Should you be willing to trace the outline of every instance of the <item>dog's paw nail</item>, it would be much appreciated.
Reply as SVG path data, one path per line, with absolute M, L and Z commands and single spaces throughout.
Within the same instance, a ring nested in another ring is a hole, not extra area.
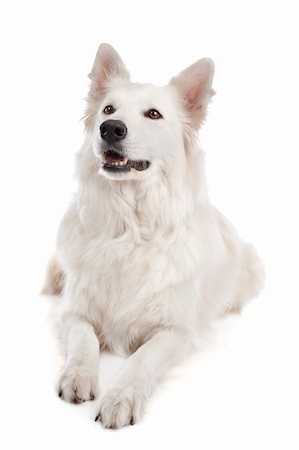
M 131 416 L 130 425 L 134 425 L 135 423 L 133 416 L 132 418 Z
M 92 393 L 90 393 L 90 400 L 94 400 L 95 398 L 94 394 Z
M 60 388 L 58 395 L 61 399 L 62 396 L 62 391 Z
M 101 414 L 99 413 L 95 418 L 95 422 L 97 422 L 100 418 L 101 420 Z

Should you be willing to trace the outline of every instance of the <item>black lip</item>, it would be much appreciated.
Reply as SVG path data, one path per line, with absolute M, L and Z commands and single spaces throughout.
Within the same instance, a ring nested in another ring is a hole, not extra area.
M 132 169 L 131 168 L 128 164 L 123 166 L 113 166 L 106 163 L 103 166 L 104 169 L 110 172 L 128 172 Z
M 142 160 L 138 161 L 131 161 L 127 162 L 131 165 L 131 167 L 138 171 L 142 171 L 147 169 L 149 167 L 150 163 L 149 161 L 145 160 Z

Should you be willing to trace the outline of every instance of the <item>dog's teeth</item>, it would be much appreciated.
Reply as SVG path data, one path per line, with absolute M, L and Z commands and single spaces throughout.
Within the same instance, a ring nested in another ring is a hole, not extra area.
M 123 160 L 123 164 L 127 164 L 128 160 L 128 158 L 124 158 Z

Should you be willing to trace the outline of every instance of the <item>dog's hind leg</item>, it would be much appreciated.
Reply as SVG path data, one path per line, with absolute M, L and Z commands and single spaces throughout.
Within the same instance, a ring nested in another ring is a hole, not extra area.
M 242 250 L 242 258 L 241 263 L 242 265 L 240 275 L 239 284 L 233 304 L 230 311 L 234 313 L 239 313 L 242 309 L 245 304 L 251 299 L 257 296 L 262 289 L 264 284 L 265 274 L 263 265 L 253 245 L 244 242 Z
M 65 276 L 61 268 L 57 255 L 54 255 L 50 260 L 47 268 L 45 280 L 43 288 L 40 294 L 47 295 L 61 295 L 64 285 L 64 280 Z

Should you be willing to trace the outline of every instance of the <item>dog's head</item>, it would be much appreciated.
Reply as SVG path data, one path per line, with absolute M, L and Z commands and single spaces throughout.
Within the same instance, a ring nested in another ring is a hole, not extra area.
M 131 83 L 128 71 L 117 52 L 109 44 L 103 44 L 99 47 L 90 76 L 91 80 L 91 86 L 87 100 L 86 123 L 87 131 L 92 134 L 93 148 L 96 156 L 99 160 L 100 174 L 112 180 L 145 179 L 161 171 L 166 172 L 172 172 L 176 166 L 186 159 L 186 143 L 198 129 L 206 116 L 207 105 L 214 92 L 211 87 L 214 70 L 213 61 L 205 57 L 186 69 L 170 81 L 168 85 L 162 87 L 158 87 L 148 84 Z

